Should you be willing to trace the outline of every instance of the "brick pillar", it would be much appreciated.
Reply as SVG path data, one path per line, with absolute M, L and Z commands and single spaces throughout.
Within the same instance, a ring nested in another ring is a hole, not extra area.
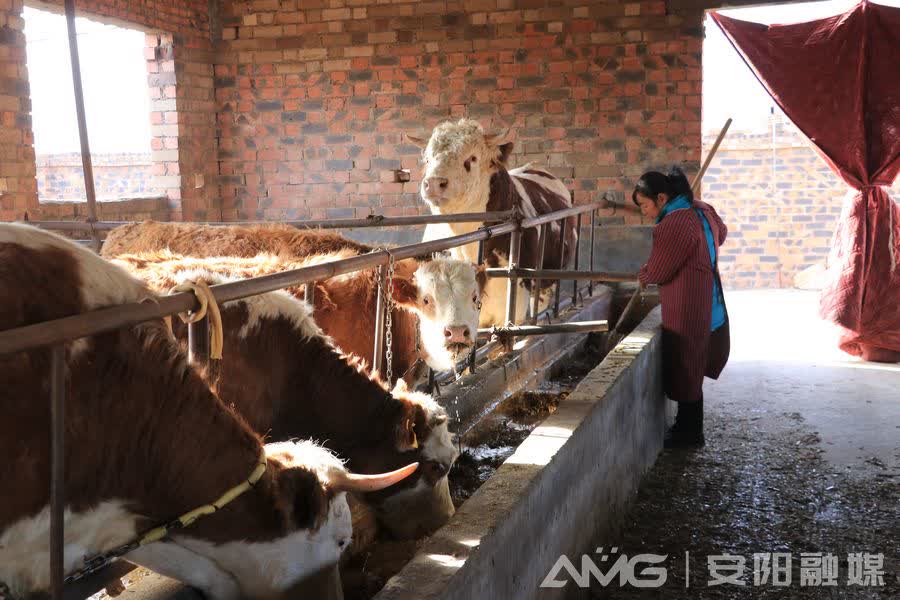
M 174 220 L 219 220 L 217 180 L 218 172 L 215 113 L 211 48 L 208 40 L 168 34 L 148 34 L 146 53 L 151 103 L 152 138 L 154 187 L 164 192 L 169 199 L 169 219 Z
M 148 85 L 151 102 L 151 143 L 153 166 L 153 188 L 169 197 L 169 209 L 174 218 L 181 213 L 182 183 L 179 160 L 179 131 L 178 114 L 176 110 L 176 80 L 173 37 L 168 34 L 153 33 L 146 36 L 145 56 L 148 75 Z
M 25 49 L 24 22 L 22 18 L 23 0 L 0 0 L 0 220 L 22 219 L 27 211 L 34 213 L 38 207 L 31 111 Z

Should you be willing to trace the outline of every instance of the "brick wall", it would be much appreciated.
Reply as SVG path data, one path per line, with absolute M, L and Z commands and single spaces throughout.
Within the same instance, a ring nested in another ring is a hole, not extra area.
M 150 153 L 117 153 L 117 154 L 92 155 L 96 195 L 99 200 L 115 200 L 140 196 L 161 195 L 154 187 L 152 157 Z M 84 180 L 80 153 L 38 155 L 36 159 L 36 169 L 38 196 L 41 201 L 82 201 L 85 197 Z
M 700 156 L 701 17 L 666 16 L 664 1 L 604 2 L 581 0 L 447 0 L 420 2 L 397 0 L 252 0 L 227 3 L 222 14 L 223 40 L 216 55 L 215 80 L 219 117 L 222 214 L 225 219 L 265 219 L 361 216 L 373 211 L 389 214 L 413 214 L 425 211 L 416 194 L 420 172 L 417 148 L 403 142 L 401 132 L 426 133 L 442 119 L 472 116 L 492 130 L 511 126 L 517 143 L 513 162 L 535 161 L 547 165 L 574 190 L 578 203 L 598 198 L 606 188 L 624 188 L 647 167 L 682 159 L 694 167 Z M 392 169 L 412 169 L 412 182 L 394 183 Z
M 420 174 L 417 149 L 402 141 L 401 131 L 426 133 L 442 119 L 475 117 L 491 130 L 510 127 L 517 145 L 513 163 L 532 161 L 548 166 L 572 188 L 579 203 L 598 198 L 606 188 L 626 189 L 644 169 L 678 160 L 694 168 L 700 156 L 701 16 L 666 15 L 663 0 L 619 3 L 584 0 L 258 0 L 211 2 L 89 0 L 78 4 L 81 15 L 147 30 L 148 79 L 152 101 L 154 187 L 167 192 L 168 219 L 270 219 L 424 212 L 416 192 Z M 0 0 L 0 139 L 2 146 L 0 217 L 8 219 L 59 213 L 37 202 L 20 0 Z M 412 169 L 412 182 L 394 183 L 393 169 Z M 63 0 L 52 0 L 35 6 L 59 10 Z
M 214 96 L 212 86 L 212 29 L 209 0 L 145 0 L 141 2 L 122 2 L 118 0 L 89 0 L 77 2 L 78 14 L 123 26 L 144 28 L 148 35 L 148 83 L 152 100 L 153 139 L 154 186 L 167 192 L 166 218 L 219 218 L 215 207 L 218 203 Z M 60 209 L 38 203 L 23 29 L 22 0 L 0 0 L 0 194 L 0 218 L 7 220 L 58 214 Z M 30 3 L 36 8 L 61 11 L 63 0 Z
M 703 199 L 716 207 L 729 227 L 729 238 L 722 250 L 721 273 L 725 285 L 732 288 L 791 287 L 796 274 L 803 269 L 827 258 L 833 232 L 849 187 L 832 172 L 792 123 L 778 116 L 772 123 L 775 131 L 755 133 L 731 132 L 722 144 L 703 182 Z M 704 137 L 704 150 L 708 149 L 716 138 L 712 135 Z M 900 181 L 893 188 L 895 198 L 900 200 Z

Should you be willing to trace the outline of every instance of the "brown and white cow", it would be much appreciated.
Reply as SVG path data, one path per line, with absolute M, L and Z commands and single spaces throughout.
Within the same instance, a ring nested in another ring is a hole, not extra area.
M 80 568 L 83 559 L 132 541 L 138 534 L 211 502 L 249 477 L 265 457 L 267 466 L 254 486 L 220 509 L 159 542 L 150 543 L 128 554 L 127 558 L 196 587 L 213 599 L 272 598 L 295 594 L 340 598 L 340 588 L 305 589 L 305 580 L 335 566 L 351 535 L 351 519 L 345 492 L 380 489 L 409 475 L 409 469 L 386 476 L 352 476 L 331 452 L 309 441 L 266 444 L 232 409 L 223 404 L 188 362 L 162 321 L 153 321 L 65 344 L 66 405 L 65 524 L 64 571 Z M 0 579 L 16 597 L 46 590 L 49 586 L 50 362 L 46 347 L 0 357 L 0 477 L 5 491 L 0 499 Z M 118 267 L 56 235 L 23 225 L 1 224 L 0 229 L 0 331 L 153 297 L 148 288 Z
M 445 523 L 454 512 L 446 476 L 459 454 L 449 433 L 447 412 L 428 395 L 408 391 L 401 383 L 390 393 L 376 376 L 367 375 L 359 366 L 359 360 L 345 355 L 319 327 L 308 304 L 280 291 L 222 304 L 221 309 L 225 345 L 215 384 L 219 397 L 242 414 L 254 430 L 277 442 L 301 437 L 317 439 L 347 461 L 349 468 L 362 473 L 389 471 L 416 461 L 421 465 L 417 472 L 393 488 L 366 495 L 366 499 L 375 506 L 380 521 L 397 537 L 416 537 L 433 531 Z M 282 270 L 285 266 L 269 254 L 248 259 L 183 257 L 166 252 L 121 256 L 113 261 L 161 293 L 187 280 L 201 280 L 211 285 L 233 279 Z M 177 338 L 187 344 L 187 328 L 181 322 L 172 323 Z M 332 291 L 326 287 L 318 296 L 325 298 Z M 332 296 L 328 302 L 344 302 Z
M 514 144 L 501 136 L 485 134 L 481 125 L 473 120 L 463 119 L 457 122 L 445 122 L 436 127 L 428 140 L 408 136 L 411 141 L 423 148 L 424 170 L 420 189 L 421 195 L 433 214 L 502 211 L 518 209 L 524 217 L 532 217 L 571 207 L 570 194 L 564 183 L 549 173 L 529 165 L 508 170 L 507 163 Z M 557 221 L 551 225 L 542 268 L 555 269 L 571 265 L 577 246 L 576 218 L 568 218 L 562 229 Z M 482 326 L 504 323 L 507 280 L 491 278 L 485 290 L 480 322 Z M 484 242 L 484 261 L 490 268 L 508 265 L 509 235 L 489 239 Z M 538 227 L 523 231 L 519 267 L 538 268 Z M 471 232 L 484 225 L 479 223 L 427 225 L 424 239 L 429 240 Z M 458 258 L 474 262 L 477 258 L 477 243 L 451 250 Z M 516 315 L 523 316 L 528 294 L 518 293 L 520 304 Z M 525 280 L 520 283 L 527 290 L 531 290 L 531 281 Z M 560 236 L 565 238 L 561 264 Z M 546 281 L 541 288 L 549 288 L 552 282 Z
M 449 370 L 475 344 L 481 289 L 485 282 L 484 273 L 474 268 L 469 262 L 435 256 L 427 260 L 403 260 L 396 263 L 393 292 L 397 306 L 393 312 L 393 375 L 414 383 L 421 372 L 415 368 L 420 357 L 435 370 Z M 205 224 L 147 222 L 125 225 L 111 231 L 103 246 L 102 255 L 110 258 L 126 253 L 142 253 L 168 250 L 177 254 L 198 257 L 238 257 L 252 259 L 262 254 L 255 264 L 247 263 L 231 275 L 239 277 L 257 276 L 368 253 L 376 249 L 331 232 L 301 230 L 283 225 L 268 225 L 213 227 Z M 314 303 L 317 323 L 347 352 L 369 359 L 373 354 L 377 279 L 374 268 L 320 282 Z M 290 290 L 296 297 L 303 298 L 303 288 Z

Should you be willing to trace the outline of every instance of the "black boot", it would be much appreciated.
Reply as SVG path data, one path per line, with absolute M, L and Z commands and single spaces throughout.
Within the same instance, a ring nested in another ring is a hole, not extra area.
M 679 448 L 702 447 L 705 443 L 703 431 L 703 397 L 697 402 L 679 402 L 677 415 L 673 426 L 667 433 L 664 440 L 664 448 Z

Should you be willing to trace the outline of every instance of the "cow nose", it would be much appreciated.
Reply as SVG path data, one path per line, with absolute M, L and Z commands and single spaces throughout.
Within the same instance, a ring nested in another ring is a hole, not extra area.
M 470 341 L 471 331 L 469 327 L 465 325 L 460 326 L 447 326 L 444 330 L 445 341 L 448 343 L 467 343 Z
M 447 189 L 448 183 L 448 179 L 443 177 L 429 177 L 424 180 L 423 185 L 425 191 L 429 191 L 434 188 L 438 189 L 442 191 Z

